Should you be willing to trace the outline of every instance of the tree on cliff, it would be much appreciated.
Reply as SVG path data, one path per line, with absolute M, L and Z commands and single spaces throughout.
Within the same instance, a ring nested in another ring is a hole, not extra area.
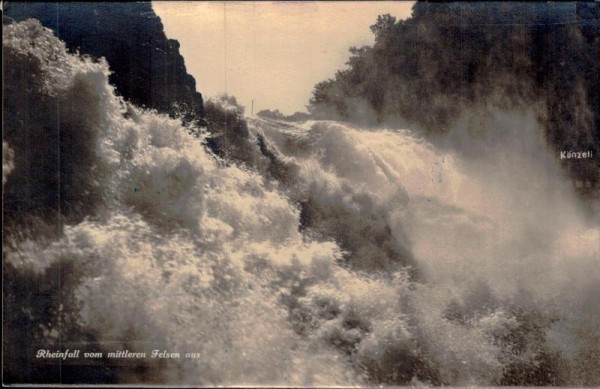
M 504 109 L 513 109 L 541 102 L 547 107 L 543 124 L 547 139 L 555 150 L 592 150 L 598 155 L 598 135 L 595 130 L 600 127 L 600 54 L 600 3 L 477 3 L 439 3 L 417 2 L 409 19 L 397 21 L 392 15 L 380 15 L 371 29 L 375 37 L 375 44 L 359 48 L 351 48 L 346 68 L 337 72 L 334 77 L 315 85 L 308 109 L 314 117 L 340 119 L 375 125 L 396 119 L 411 123 L 429 133 L 447 131 L 466 108 L 489 103 Z M 598 185 L 600 162 L 570 160 L 565 164 L 574 177 Z

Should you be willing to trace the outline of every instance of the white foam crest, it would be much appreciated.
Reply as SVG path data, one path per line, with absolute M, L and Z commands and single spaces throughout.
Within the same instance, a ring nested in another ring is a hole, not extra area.
M 280 251 L 275 248 L 262 247 L 264 253 L 247 246 L 235 247 L 223 241 L 221 247 L 206 248 L 201 239 L 191 237 L 186 230 L 169 234 L 159 233 L 138 216 L 115 214 L 104 224 L 84 223 L 69 229 L 63 251 L 66 256 L 78 255 L 76 260 L 84 261 L 89 276 L 76 291 L 82 305 L 81 319 L 86 327 L 94 329 L 105 339 L 120 339 L 124 348 L 147 351 L 147 347 L 199 353 L 203 356 L 197 362 L 183 359 L 172 362 L 179 368 L 178 376 L 163 378 L 170 382 L 185 382 L 195 384 L 233 384 L 241 382 L 260 384 L 307 384 L 313 382 L 350 382 L 346 369 L 329 350 L 319 350 L 320 356 L 313 361 L 311 353 L 292 330 L 272 288 L 272 273 L 276 270 L 270 264 L 268 255 L 285 257 L 287 253 L 306 258 L 315 253 L 315 247 L 301 247 Z M 329 371 L 314 371 L 319 363 L 328 363 Z M 260 261 L 262 266 L 252 266 L 252 260 Z M 320 256 L 332 255 L 321 251 Z M 293 261 L 288 257 L 287 266 Z
M 263 132 L 276 150 L 299 166 L 300 181 L 310 188 L 311 199 L 330 212 L 319 223 L 333 236 L 345 227 L 348 218 L 365 226 L 370 217 L 382 213 L 397 243 L 410 248 L 426 283 L 410 293 L 416 332 L 400 332 L 399 344 L 405 343 L 402 338 L 420 340 L 430 361 L 435 364 L 443 382 L 466 384 L 498 382 L 507 364 L 522 357 L 507 354 L 494 343 L 506 333 L 517 331 L 521 310 L 538 313 L 557 324 L 540 324 L 550 334 L 544 346 L 557 350 L 571 342 L 564 352 L 574 356 L 573 364 L 583 363 L 592 343 L 598 345 L 599 310 L 589 302 L 597 300 L 600 277 L 596 271 L 600 254 L 600 230 L 585 217 L 577 199 L 554 157 L 550 153 L 537 126 L 535 111 L 511 112 L 491 110 L 484 120 L 460 122 L 437 148 L 405 131 L 378 130 L 364 131 L 337 122 L 313 122 L 269 136 L 273 130 L 257 121 L 255 131 Z M 448 309 L 457 301 L 475 312 L 467 326 L 448 319 Z M 378 250 L 364 243 L 359 251 L 350 254 L 363 259 L 378 256 Z M 368 230 L 358 228 L 349 238 L 369 242 Z M 401 320 L 372 318 L 373 328 Z M 372 340 L 355 338 L 359 350 L 366 350 Z M 587 341 L 572 341 L 593 328 Z
M 499 113 L 484 120 L 475 154 L 464 148 L 474 138 L 463 136 L 470 129 L 461 125 L 437 148 L 405 131 L 357 129 L 337 122 L 308 122 L 302 127 L 279 128 L 260 118 L 250 121 L 287 164 L 297 167 L 286 193 L 270 188 L 259 174 L 216 159 L 177 120 L 125 105 L 107 82 L 107 66 L 77 59 L 49 41 L 38 54 L 59 66 L 42 65 L 48 74 L 65 67 L 64 77 L 46 75 L 50 96 L 74 104 L 73 127 L 95 136 L 93 179 L 105 202 L 86 220 L 66 226 L 61 240 L 46 244 L 32 239 L 21 242 L 4 257 L 17 271 L 44 274 L 54 265 L 73 265 L 71 285 L 76 304 L 70 307 L 82 327 L 93 334 L 101 345 L 146 352 L 162 346 L 178 353 L 200 352 L 200 360 L 178 359 L 151 366 L 160 382 L 199 385 L 350 385 L 360 383 L 497 385 L 514 362 L 537 370 L 542 351 L 557 350 L 563 356 L 567 382 L 580 382 L 572 375 L 594 379 L 599 346 L 598 273 L 599 236 L 597 227 L 586 222 L 570 189 L 561 185 L 563 177 L 537 135 L 532 113 Z M 508 136 L 513 125 L 524 124 L 523 136 Z M 31 31 L 48 39 L 48 32 L 37 27 Z M 410 274 L 409 266 L 417 267 L 417 275 Z M 32 49 L 19 43 L 16 50 Z M 60 59 L 51 59 L 56 47 Z M 301 214 L 295 202 L 305 204 Z M 16 23 L 14 29 L 30 28 Z

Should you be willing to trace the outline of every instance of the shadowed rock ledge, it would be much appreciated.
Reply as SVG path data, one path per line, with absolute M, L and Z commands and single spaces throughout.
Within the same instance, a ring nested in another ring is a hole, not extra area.
M 6 2 L 4 16 L 17 21 L 33 18 L 37 19 L 46 27 L 50 28 L 59 39 L 63 40 L 70 51 L 76 51 L 96 58 L 105 57 L 112 72 L 110 81 L 124 98 L 136 105 L 155 109 L 162 113 L 181 116 L 185 121 L 198 120 L 204 118 L 203 100 L 202 95 L 196 91 L 195 79 L 187 73 L 184 59 L 179 52 L 179 42 L 166 37 L 162 23 L 153 10 L 150 2 L 122 3 L 79 3 L 44 3 Z

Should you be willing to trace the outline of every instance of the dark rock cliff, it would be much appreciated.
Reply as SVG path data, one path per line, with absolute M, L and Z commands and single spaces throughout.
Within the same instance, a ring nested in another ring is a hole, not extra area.
M 153 10 L 150 2 L 121 3 L 79 3 L 46 3 L 6 2 L 4 8 L 4 15 L 16 21 L 35 18 L 52 30 L 57 37 L 65 42 L 69 50 L 96 57 L 105 57 L 113 73 L 109 80 L 124 98 L 139 106 L 156 109 L 160 112 L 172 115 L 180 115 L 187 121 L 202 119 L 204 115 L 202 95 L 196 91 L 195 79 L 187 73 L 184 60 L 179 51 L 179 42 L 166 37 L 162 23 Z
M 596 197 L 600 194 L 600 160 L 599 155 L 600 126 L 600 6 L 598 2 L 439 2 L 419 1 L 414 5 L 412 16 L 405 20 L 398 20 L 390 15 L 381 15 L 371 29 L 375 36 L 375 45 L 351 49 L 348 68 L 338 71 L 335 77 L 315 85 L 309 109 L 315 117 L 342 119 L 375 126 L 388 123 L 408 123 L 412 128 L 421 127 L 426 135 L 438 135 L 450 131 L 459 117 L 476 107 L 485 107 L 476 113 L 481 118 L 489 105 L 510 110 L 541 104 L 539 123 L 554 155 L 568 150 L 593 153 L 594 158 L 560 160 L 581 193 Z

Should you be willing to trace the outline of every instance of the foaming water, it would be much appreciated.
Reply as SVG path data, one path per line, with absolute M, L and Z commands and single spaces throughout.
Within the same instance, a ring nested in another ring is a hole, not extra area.
M 597 272 L 600 238 L 597 227 L 587 224 L 554 159 L 539 145 L 533 113 L 497 113 L 480 126 L 486 129 L 482 140 L 465 139 L 461 129 L 437 147 L 403 130 L 365 130 L 334 122 L 308 122 L 298 127 L 261 119 L 249 120 L 249 130 L 286 172 L 286 184 L 270 183 L 263 164 L 257 170 L 226 163 L 214 155 L 178 121 L 125 104 L 107 82 L 108 66 L 70 55 L 52 34 L 32 21 L 5 26 L 5 52 L 18 64 L 24 63 L 40 83 L 30 86 L 41 101 L 71 108 L 61 113 L 62 135 L 71 139 L 70 153 L 86 152 L 85 158 L 72 158 L 70 169 L 86 173 L 67 175 L 75 187 L 67 192 L 78 202 L 95 201 L 85 215 L 66 219 L 59 234 L 51 237 L 5 230 L 10 246 L 4 253 L 11 280 L 7 298 L 22 299 L 28 319 L 11 307 L 4 326 L 14 340 L 5 350 L 17 356 L 20 336 L 30 340 L 32 346 L 59 350 L 71 342 L 86 342 L 102 352 L 121 350 L 150 353 L 154 349 L 200 354 L 200 359 L 136 360 L 132 368 L 102 360 L 116 371 L 116 381 L 208 385 L 263 385 L 480 384 L 598 384 L 600 310 L 597 305 L 600 276 Z M 3 163 L 3 180 L 10 194 L 20 189 L 24 160 L 47 151 L 20 138 L 18 131 L 8 131 L 2 148 L 13 152 Z M 513 123 L 525 123 L 526 128 L 517 135 L 487 139 L 485 134 L 506 133 Z M 49 286 L 43 298 L 23 288 L 38 281 Z M 31 133 L 42 130 L 46 117 L 32 115 Z M 479 148 L 475 154 L 464 148 L 470 141 Z M 6 83 L 25 82 L 12 73 Z M 46 211 L 38 216 L 50 224 Z
M 418 268 L 417 282 L 408 294 L 411 303 L 410 316 L 415 332 L 410 339 L 423 344 L 421 351 L 435 372 L 433 382 L 469 384 L 484 383 L 515 383 L 510 374 L 544 375 L 552 379 L 537 384 L 596 381 L 599 377 L 590 371 L 581 376 L 576 375 L 598 362 L 598 349 L 600 311 L 593 302 L 598 300 L 599 277 L 597 271 L 600 255 L 600 231 L 584 212 L 555 158 L 548 152 L 536 121 L 536 111 L 505 112 L 488 108 L 486 115 L 467 115 L 436 147 L 404 130 L 365 130 L 334 122 L 308 122 L 301 127 L 279 131 L 274 125 L 258 119 L 254 123 L 254 130 L 264 134 L 271 144 L 298 172 L 298 184 L 291 193 L 308 193 L 314 208 L 323 211 L 305 224 L 328 235 L 345 237 L 338 243 L 360 249 L 346 253 L 349 262 L 364 263 L 380 256 L 385 246 L 374 228 L 362 228 L 372 223 L 389 232 L 389 244 L 406 249 L 411 261 L 407 264 Z M 566 344 L 582 346 L 577 352 Z M 400 354 L 394 357 L 396 362 L 405 358 Z M 354 225 L 349 228 L 344 224 L 350 219 Z M 584 339 L 574 340 L 585 332 Z M 406 308 L 396 311 L 406 314 Z

